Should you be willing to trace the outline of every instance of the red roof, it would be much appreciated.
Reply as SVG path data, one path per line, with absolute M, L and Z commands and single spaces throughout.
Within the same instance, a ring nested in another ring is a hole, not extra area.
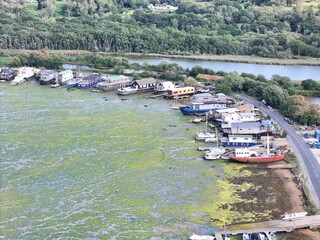
M 207 79 L 205 80 L 212 81 L 217 81 L 223 79 L 223 78 L 222 76 L 212 75 L 203 74 L 199 74 L 198 73 L 197 78 Z

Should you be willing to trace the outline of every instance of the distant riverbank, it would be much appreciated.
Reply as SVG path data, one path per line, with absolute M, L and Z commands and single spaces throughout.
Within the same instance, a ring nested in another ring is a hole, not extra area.
M 152 54 L 130 53 L 124 53 L 122 54 L 116 54 L 118 55 L 128 57 L 142 57 L 140 58 L 149 57 L 159 57 L 177 59 L 201 60 L 212 61 L 219 61 L 230 62 L 243 63 L 258 64 L 281 65 L 293 65 L 316 66 L 320 66 L 320 59 L 311 58 L 309 59 L 285 59 L 265 58 L 252 56 L 238 55 L 174 55 Z
M 298 59 L 286 59 L 266 58 L 253 56 L 239 55 L 177 55 L 145 53 L 114 53 L 98 52 L 94 52 L 96 53 L 109 55 L 113 56 L 134 57 L 139 57 L 143 58 L 150 57 L 159 57 L 177 59 L 201 60 L 212 61 L 219 61 L 230 62 L 243 63 L 258 64 L 281 65 L 293 65 L 316 66 L 320 66 L 320 59 L 316 58 Z M 49 53 L 57 54 L 76 55 L 85 55 L 95 53 L 90 51 L 78 50 L 48 50 Z M 22 50 L 16 49 L 14 50 L 3 50 L 3 52 L 11 53 L 34 52 L 40 50 Z

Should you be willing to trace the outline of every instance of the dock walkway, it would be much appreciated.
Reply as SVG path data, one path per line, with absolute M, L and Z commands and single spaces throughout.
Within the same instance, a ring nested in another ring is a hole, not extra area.
M 217 240 L 223 240 L 223 235 L 236 235 L 244 233 L 265 232 L 271 232 L 275 233 L 280 232 L 291 232 L 296 229 L 303 228 L 316 228 L 320 226 L 320 215 L 315 215 L 313 216 L 307 216 L 299 218 L 293 219 L 290 221 L 279 220 L 275 220 L 263 222 L 254 223 L 240 224 L 230 226 L 226 226 L 216 230 L 218 231 L 214 233 Z

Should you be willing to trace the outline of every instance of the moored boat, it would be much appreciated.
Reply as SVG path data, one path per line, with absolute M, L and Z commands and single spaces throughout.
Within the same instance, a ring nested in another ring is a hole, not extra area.
M 198 235 L 193 233 L 189 238 L 191 240 L 215 240 L 215 237 L 208 235 Z
M 289 221 L 293 220 L 297 218 L 301 218 L 306 216 L 307 214 L 307 212 L 300 212 L 296 213 L 286 213 L 282 215 L 281 214 L 281 219 L 285 221 L 287 220 Z
M 206 160 L 211 160 L 220 159 L 221 157 L 226 151 L 224 148 L 220 147 L 213 147 L 215 148 L 210 148 L 210 150 L 206 152 L 205 153 L 203 158 Z
M 208 111 L 213 110 L 222 109 L 227 108 L 226 103 L 218 102 L 191 102 L 189 105 L 180 107 L 180 111 L 185 115 L 205 115 Z
M 228 135 L 228 136 L 227 140 L 226 138 L 222 139 L 222 145 L 225 147 L 251 147 L 256 145 L 257 143 L 257 142 L 252 135 Z
M 234 153 L 229 154 L 229 158 L 236 161 L 240 162 L 251 163 L 267 163 L 279 161 L 283 160 L 286 156 L 282 153 L 275 152 L 273 153 L 264 152 L 260 152 L 253 150 L 249 148 L 236 148 L 234 152 Z
M 18 85 L 26 81 L 26 79 L 22 76 L 16 76 L 10 83 L 11 87 L 12 86 Z
M 79 77 L 75 78 L 74 78 L 69 81 L 66 85 L 67 88 L 77 87 L 80 82 L 82 82 L 83 79 Z
M 115 76 L 104 76 L 102 77 L 102 81 L 98 83 L 96 87 L 101 90 L 104 91 L 108 91 L 115 90 L 119 88 L 126 87 L 130 86 L 132 83 L 132 79 L 129 77 L 121 75 L 117 75 Z
M 7 81 L 11 81 L 15 78 L 17 74 L 16 71 L 12 70 L 14 69 L 8 68 L 3 68 L 5 69 L 1 69 L 0 74 L 0 80 Z
M 117 94 L 120 95 L 129 95 L 137 93 L 137 88 L 131 87 L 123 87 L 125 88 L 120 88 L 117 90 Z
M 78 87 L 81 88 L 88 88 L 100 82 L 101 81 L 101 77 L 100 74 L 91 74 L 91 75 L 84 77 L 81 82 L 78 83 Z
M 40 85 L 45 85 L 52 84 L 57 78 L 57 72 L 53 70 L 43 70 L 39 72 L 39 79 Z

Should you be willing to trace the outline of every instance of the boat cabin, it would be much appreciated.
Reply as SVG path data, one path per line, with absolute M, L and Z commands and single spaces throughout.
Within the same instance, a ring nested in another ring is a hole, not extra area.
M 104 91 L 114 90 L 125 87 L 130 86 L 132 82 L 132 79 L 129 77 L 121 75 L 116 75 L 118 76 L 106 76 L 101 78 L 102 82 L 100 82 L 97 84 L 97 88 Z
M 145 91 L 150 91 L 155 89 L 157 83 L 155 79 L 153 78 L 142 78 L 144 79 L 136 80 L 132 83 L 132 87 L 138 89 L 136 90 L 140 92 Z
M 166 95 L 164 96 L 167 98 L 175 99 L 180 98 L 186 96 L 190 96 L 194 94 L 195 92 L 195 88 L 193 87 L 181 87 L 179 88 L 175 88 L 171 90 L 168 90 Z
M 41 85 L 44 85 L 52 83 L 57 77 L 57 72 L 53 70 L 43 70 L 39 72 L 39 80 Z
M 224 128 L 223 131 L 225 133 L 236 135 L 236 134 L 243 135 L 249 134 L 254 135 L 259 135 L 263 132 L 265 132 L 265 130 L 261 129 L 260 122 L 232 122 L 230 126 L 230 128 Z
M 14 69 L 9 68 L 5 68 L 1 70 L 0 75 L 0 80 L 10 81 L 14 79 L 17 74 L 16 71 L 12 70 Z
M 171 90 L 175 88 L 175 84 L 174 86 L 173 82 L 169 81 L 163 81 L 165 82 L 161 82 L 157 83 L 156 88 L 155 86 L 155 91 L 160 92 L 167 92 L 165 91 Z
M 72 70 L 64 70 L 66 71 L 62 71 L 58 73 L 58 82 L 61 84 L 65 84 L 72 79 L 73 79 L 74 75 Z

